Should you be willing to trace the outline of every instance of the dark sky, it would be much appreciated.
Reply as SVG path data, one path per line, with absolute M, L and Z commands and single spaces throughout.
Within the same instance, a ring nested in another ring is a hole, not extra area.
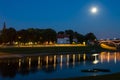
M 0 28 L 1 30 L 4 22 L 5 20 L 7 27 L 12 27 L 18 30 L 21 29 L 25 29 L 33 27 L 34 28 L 39 28 L 43 29 L 47 28 L 51 28 L 57 31 L 63 31 L 69 29 L 73 29 L 71 30 L 76 31 L 84 35 L 87 33 L 92 32 L 100 39 L 101 38 L 120 38 L 120 0 L 0 0 Z M 90 12 L 91 7 L 93 7 L 93 6 L 97 7 L 98 11 L 98 12 L 94 14 Z

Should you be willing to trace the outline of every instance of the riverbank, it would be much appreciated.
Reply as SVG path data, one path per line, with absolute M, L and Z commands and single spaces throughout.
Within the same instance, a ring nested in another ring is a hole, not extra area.
M 83 77 L 71 78 L 63 79 L 66 80 L 120 80 L 120 73 L 115 73 L 113 74 L 105 75 L 95 76 Z M 56 80 L 60 80 L 62 79 L 58 79 Z
M 79 52 L 83 53 L 94 52 L 98 52 L 105 51 L 105 49 L 100 48 L 102 47 L 96 46 L 80 46 L 76 45 L 72 46 L 74 45 L 70 46 L 71 45 L 67 46 L 50 46 L 36 47 L 1 47 L 0 50 L 1 53 L 5 53 L 20 54 L 25 54 L 40 53 L 57 53 L 66 52 L 70 52 L 79 53 L 77 52 L 81 53 Z

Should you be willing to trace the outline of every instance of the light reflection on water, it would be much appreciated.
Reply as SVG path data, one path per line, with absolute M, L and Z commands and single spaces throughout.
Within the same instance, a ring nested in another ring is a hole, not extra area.
M 47 55 L 29 56 L 22 57 L 6 58 L 0 58 L 0 80 L 5 79 L 19 80 L 18 79 L 22 80 L 27 79 L 25 80 L 34 79 L 43 79 L 60 78 L 76 77 L 83 76 L 94 76 L 104 74 L 108 74 L 116 72 L 120 72 L 120 67 L 119 69 L 120 63 L 120 52 L 100 52 L 102 53 L 98 53 L 90 54 L 91 53 L 85 54 L 87 53 L 67 54 L 51 55 Z M 100 72 L 96 73 L 85 73 L 80 71 L 83 69 L 91 69 L 93 68 L 102 68 L 109 69 L 112 71 L 109 73 L 104 73 Z

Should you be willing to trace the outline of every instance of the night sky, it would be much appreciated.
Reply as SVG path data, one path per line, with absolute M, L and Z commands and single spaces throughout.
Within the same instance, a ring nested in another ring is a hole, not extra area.
M 99 39 L 110 38 L 120 38 L 120 0 L 0 0 L 0 29 L 2 29 L 4 21 L 5 22 L 6 22 L 7 27 L 12 27 L 16 29 L 17 30 L 31 28 L 38 28 L 42 29 L 51 28 L 57 31 L 63 31 L 68 29 L 72 29 L 72 30 L 82 34 L 85 35 L 86 33 L 93 32 Z M 97 7 L 98 11 L 98 12 L 94 14 L 90 12 L 91 7 Z

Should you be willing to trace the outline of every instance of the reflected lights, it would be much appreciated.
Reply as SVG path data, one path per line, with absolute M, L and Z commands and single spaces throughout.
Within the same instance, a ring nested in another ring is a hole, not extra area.
M 86 60 L 86 54 L 83 54 L 83 60 Z
M 73 66 L 75 63 L 75 54 L 73 54 Z
M 38 69 L 40 69 L 40 55 L 38 58 Z
M 19 59 L 19 69 L 21 66 L 21 59 Z
M 60 66 L 62 70 L 62 67 L 63 55 L 61 55 L 60 58 Z
M 55 70 L 56 66 L 56 55 L 54 55 L 54 64 L 53 65 Z
M 29 58 L 29 70 L 31 67 L 31 58 Z

